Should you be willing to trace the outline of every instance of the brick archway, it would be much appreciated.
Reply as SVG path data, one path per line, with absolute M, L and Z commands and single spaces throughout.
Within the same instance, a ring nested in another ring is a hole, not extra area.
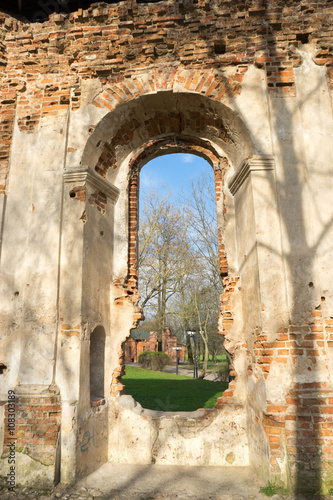
M 214 411 L 225 417 L 226 421 L 234 416 L 233 412 L 238 408 L 241 424 L 242 446 L 248 447 L 243 416 L 246 420 L 245 400 L 248 372 L 243 368 L 251 363 L 251 354 L 247 344 L 241 340 L 243 328 L 242 305 L 242 296 L 237 254 L 234 194 L 239 190 L 251 173 L 257 169 L 265 173 L 273 163 L 258 150 L 239 114 L 231 107 L 210 97 L 196 93 L 186 92 L 175 92 L 166 90 L 135 96 L 123 93 L 124 100 L 113 97 L 113 103 L 106 107 L 100 95 L 94 103 L 104 115 L 92 132 L 82 156 L 81 165 L 89 169 L 102 181 L 114 185 L 119 191 L 119 198 L 114 209 L 115 224 L 114 253 L 118 258 L 114 261 L 112 284 L 112 299 L 113 323 L 116 327 L 116 335 L 113 344 L 119 355 L 113 369 L 111 393 L 114 403 L 110 419 L 121 422 L 116 415 L 123 415 L 123 410 L 116 404 L 123 391 L 122 377 L 124 370 L 124 361 L 120 346 L 141 318 L 137 281 L 136 247 L 137 227 L 138 175 L 142 166 L 154 157 L 171 152 L 190 152 L 205 157 L 214 169 L 218 218 L 220 265 L 221 274 L 224 278 L 224 293 L 221 299 L 220 332 L 225 335 L 228 349 L 237 361 L 232 368 L 232 374 L 235 378 L 218 402 Z M 116 435 L 123 432 L 121 426 L 110 435 L 109 451 L 114 460 L 119 460 L 118 450 L 123 447 Z M 256 445 L 260 450 L 262 463 L 268 466 L 266 438 Z M 262 428 L 262 420 L 255 416 L 258 427 Z M 111 446 L 112 441 L 119 443 Z
M 172 71 L 164 81 L 164 91 L 149 94 L 143 93 L 163 86 L 158 78 L 154 73 L 144 76 L 145 86 L 140 79 L 128 81 L 127 86 L 113 87 L 112 94 L 105 94 L 106 90 L 94 100 L 94 104 L 110 110 L 95 128 L 88 141 L 80 164 L 87 165 L 101 177 L 116 185 L 122 193 L 115 209 L 115 217 L 124 218 L 122 214 L 127 213 L 121 232 L 127 235 L 127 253 L 123 248 L 115 253 L 122 258 L 122 264 L 116 272 L 113 281 L 121 293 L 115 297 L 115 304 L 120 305 L 126 300 L 134 305 L 133 328 L 141 317 L 137 288 L 136 245 L 138 172 L 144 163 L 156 156 L 172 151 L 190 151 L 205 157 L 213 167 L 215 179 L 217 203 L 219 210 L 219 255 L 221 271 L 227 289 L 221 308 L 220 332 L 226 333 L 233 321 L 232 307 L 230 301 L 230 284 L 238 281 L 235 262 L 231 261 L 228 270 L 227 251 L 223 228 L 226 222 L 225 198 L 229 195 L 229 204 L 232 203 L 226 180 L 244 157 L 255 153 L 256 149 L 244 124 L 236 112 L 218 99 L 225 102 L 241 90 L 236 80 L 232 83 L 218 72 L 180 72 Z M 119 380 L 122 369 L 118 366 L 113 387 L 113 394 L 118 393 L 122 386 Z M 193 87 L 203 94 L 188 91 Z M 179 92 L 183 88 L 187 92 Z M 169 91 L 176 88 L 177 92 Z M 234 241 L 231 246 L 235 247 Z
M 114 82 L 106 83 L 101 94 L 96 97 L 92 104 L 98 107 L 105 107 L 111 112 L 119 105 L 146 94 L 164 91 L 181 92 L 187 92 L 200 94 L 228 105 L 231 99 L 235 98 L 241 91 L 241 83 L 247 70 L 247 67 L 235 68 L 233 74 L 226 75 L 222 70 L 205 70 L 201 68 L 185 70 L 186 69 L 179 70 L 172 66 L 159 70 L 157 69 L 148 73 L 137 74 L 120 82 L 112 83 Z
M 107 106 L 105 91 L 95 99 L 94 104 L 112 110 L 106 114 L 94 129 L 88 140 L 80 162 L 83 167 L 88 166 L 103 178 L 118 186 L 122 183 L 123 187 L 133 192 L 133 187 L 128 180 L 134 185 L 135 179 L 132 173 L 150 159 L 169 150 L 190 151 L 205 157 L 214 169 L 215 177 L 219 176 L 217 187 L 218 202 L 222 194 L 222 184 L 229 193 L 226 183 L 226 178 L 222 179 L 218 165 L 229 165 L 223 168 L 224 175 L 231 176 L 243 159 L 257 153 L 257 148 L 254 144 L 247 129 L 239 116 L 234 110 L 223 103 L 240 90 L 239 85 L 218 74 L 197 71 L 179 72 L 173 71 L 165 81 L 165 91 L 149 94 L 143 94 L 148 87 L 137 83 L 133 91 L 133 83 L 127 82 L 127 87 L 132 89 L 132 93 L 125 91 L 123 86 L 112 88 L 113 104 Z M 189 92 L 180 92 L 175 82 L 181 82 L 186 89 L 197 88 L 205 95 Z M 156 89 L 159 81 L 154 74 L 144 77 L 155 82 L 148 90 Z M 221 257 L 221 274 L 227 276 L 227 265 L 225 257 Z M 169 86 L 178 92 L 168 92 Z M 221 87 L 225 90 L 221 95 Z M 143 93 L 138 97 L 139 91 Z
M 172 89 L 159 87 L 157 81 L 154 91 L 140 87 L 142 93 L 125 91 L 122 86 L 122 92 L 117 92 L 117 85 L 114 86 L 112 93 L 102 92 L 93 102 L 102 117 L 97 124 L 89 128 L 89 137 L 80 159 L 80 165 L 92 167 L 103 177 L 109 178 L 111 182 L 113 177 L 108 170 L 111 165 L 114 171 L 126 156 L 150 141 L 169 135 L 184 137 L 198 138 L 211 142 L 220 153 L 228 158 L 235 170 L 242 160 L 254 154 L 262 153 L 260 145 L 254 142 L 248 129 L 237 111 L 234 98 L 242 89 L 234 83 L 229 89 L 228 79 L 218 77 L 212 72 L 203 75 L 203 80 L 211 83 L 216 91 L 214 85 L 223 82 L 224 95 L 219 100 L 217 94 L 204 87 L 198 92 L 188 90 L 181 84 L 182 80 L 174 80 Z M 127 85 L 130 89 L 134 79 L 127 80 Z M 117 159 L 113 152 L 117 149 Z M 193 80 L 197 79 L 192 75 Z
M 237 288 L 233 285 L 239 281 L 233 254 L 229 265 L 227 257 L 228 247 L 235 248 L 235 242 L 226 241 L 224 229 L 229 214 L 227 206 L 233 204 L 232 197 L 227 186 L 227 179 L 233 169 L 235 170 L 241 157 L 255 151 L 245 126 L 233 110 L 200 94 L 161 92 L 156 94 L 142 96 L 135 100 L 119 104 L 115 110 L 107 114 L 95 129 L 89 140 L 82 163 L 87 163 L 102 178 L 113 182 L 123 193 L 122 213 L 126 213 L 126 221 L 122 226 L 122 230 L 127 236 L 128 247 L 127 255 L 123 254 L 123 267 L 127 273 L 113 277 L 113 283 L 118 291 L 114 297 L 114 306 L 121 308 L 126 304 L 133 304 L 133 322 L 131 327 L 135 327 L 141 316 L 138 291 L 136 254 L 137 249 L 138 197 L 138 178 L 141 167 L 154 157 L 172 152 L 190 152 L 203 157 L 210 163 L 214 172 L 218 218 L 219 256 L 221 275 L 224 279 L 225 291 L 221 301 L 221 309 L 219 325 L 221 333 L 228 337 L 229 344 L 233 342 L 230 330 L 234 322 L 233 314 L 234 300 L 239 301 L 240 297 L 230 300 Z M 111 392 L 112 396 L 116 397 L 123 392 L 122 376 L 124 372 L 123 352 L 119 351 L 119 361 L 113 373 Z M 215 407 L 222 410 L 224 403 L 233 397 L 234 382 Z M 118 349 L 129 334 L 129 330 L 125 331 L 119 339 Z M 233 376 L 238 375 L 233 368 Z

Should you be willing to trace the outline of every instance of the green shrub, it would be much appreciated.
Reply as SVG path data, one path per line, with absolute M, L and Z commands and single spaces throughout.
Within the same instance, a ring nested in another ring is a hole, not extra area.
M 150 369 L 156 371 L 162 371 L 165 367 L 167 365 L 171 363 L 170 357 L 166 354 L 162 352 L 144 352 L 139 355 L 138 360 L 142 368 L 146 369 Z
M 213 369 L 213 373 L 215 374 L 217 380 L 221 381 L 222 382 L 228 382 L 229 380 L 229 366 L 227 362 L 223 363 L 221 363 Z
M 141 366 L 141 368 L 147 369 L 150 368 L 151 364 L 151 356 L 150 358 L 151 352 L 143 352 L 139 355 L 138 360 L 138 361 Z
M 286 495 L 290 492 L 282 486 L 279 485 L 275 482 L 277 481 L 273 482 L 268 481 L 268 485 L 265 487 L 260 487 L 260 492 L 265 494 L 266 496 L 271 497 L 277 494 Z

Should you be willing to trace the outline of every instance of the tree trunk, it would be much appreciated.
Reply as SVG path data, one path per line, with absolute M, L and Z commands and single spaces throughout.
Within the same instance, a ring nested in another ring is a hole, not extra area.
M 204 354 L 203 367 L 199 378 L 204 378 L 207 372 L 208 362 L 209 351 L 208 347 L 207 334 L 206 332 L 202 332 L 200 331 L 201 336 L 204 346 Z

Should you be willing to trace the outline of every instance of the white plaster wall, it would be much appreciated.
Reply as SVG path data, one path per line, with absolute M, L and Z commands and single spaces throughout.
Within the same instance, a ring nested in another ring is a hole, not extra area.
M 300 109 L 306 100 L 310 102 L 315 98 L 312 92 L 301 98 L 287 98 L 281 99 L 271 98 L 270 103 L 272 119 L 271 126 L 276 162 L 277 181 L 282 234 L 282 242 L 285 261 L 286 280 L 288 284 L 288 298 L 290 315 L 293 321 L 301 321 L 308 318 L 314 307 L 315 289 L 319 290 L 318 276 L 315 271 L 315 255 L 317 250 L 313 245 L 313 227 L 319 223 L 317 210 L 313 207 L 314 195 L 318 198 L 322 194 L 310 183 L 309 174 L 309 166 L 306 157 L 307 139 L 304 133 Z M 315 149 L 319 159 L 322 154 L 320 151 L 324 146 L 316 141 Z M 308 116 L 308 120 L 318 122 L 313 108 L 313 116 Z M 302 92 L 302 82 L 297 83 L 297 93 Z M 332 113 L 326 102 L 326 109 L 323 113 Z M 313 126 L 317 132 L 317 137 L 321 135 L 317 125 Z M 311 289 L 308 285 L 311 281 L 315 286 Z M 302 66 L 296 74 L 302 75 Z M 325 109 L 325 103 L 321 102 L 321 109 Z M 326 146 L 326 159 L 325 164 L 327 167 L 327 153 L 328 149 Z M 327 116 L 329 124 L 332 116 Z M 314 101 L 315 110 L 319 109 Z M 312 127 L 309 122 L 308 127 Z
M 241 277 L 242 297 L 242 312 L 243 316 L 244 340 L 248 340 L 255 328 L 261 326 L 260 307 L 260 294 L 256 232 L 252 188 L 249 178 L 240 188 L 236 194 L 235 199 L 235 209 L 236 215 L 235 219 L 236 227 L 237 252 L 238 260 L 238 271 Z
M 57 287 L 59 252 L 59 227 L 61 204 L 62 175 L 66 138 L 66 113 L 59 113 L 56 122 L 44 118 L 41 129 L 32 134 L 22 132 L 15 126 L 13 140 L 6 209 L 4 216 L 3 239 L 1 259 L 1 330 L 0 351 L 6 353 L 2 361 L 8 364 L 8 369 L 1 378 L 1 394 L 19 382 L 23 384 L 51 384 L 53 375 L 57 304 Z
M 193 423 L 200 416 L 200 412 L 183 412 L 179 415 L 170 416 L 168 412 L 163 415 L 159 412 L 144 409 L 129 396 L 121 396 L 118 401 L 114 401 L 109 423 L 110 429 L 109 459 L 114 462 L 127 463 L 152 463 L 168 465 L 237 465 L 242 466 L 249 465 L 248 446 L 246 432 L 246 420 L 244 408 L 231 405 L 216 413 L 214 419 L 196 427 L 188 427 L 185 423 Z
M 332 140 L 333 132 L 333 126 L 332 103 L 327 81 L 326 68 L 316 65 L 312 59 L 311 45 L 307 51 L 302 52 L 303 62 L 301 66 L 295 70 L 295 81 L 297 86 L 300 124 L 302 130 L 304 145 L 304 157 L 305 163 L 303 177 L 305 182 L 304 191 L 304 204 L 306 208 L 304 212 L 304 218 L 307 230 L 307 243 L 312 251 L 314 258 L 313 266 L 314 276 L 313 283 L 318 287 L 314 299 L 319 303 L 320 295 L 325 295 L 327 307 L 333 312 L 333 291 L 331 287 L 332 279 L 333 241 L 333 144 Z
M 268 334 L 268 340 L 273 339 L 280 328 L 288 324 L 288 316 L 286 296 L 286 288 L 284 280 L 284 272 L 281 239 L 280 223 L 278 215 L 278 211 L 276 187 L 275 170 L 255 171 L 251 173 L 250 180 L 253 194 L 254 216 L 259 277 L 258 290 L 260 297 L 261 325 L 263 333 Z
M 108 407 L 104 405 L 99 407 L 87 410 L 84 416 L 80 421 L 78 431 L 78 436 L 76 448 L 77 462 L 77 466 L 76 475 L 77 479 L 81 479 L 96 470 L 108 460 Z
M 94 329 L 100 325 L 104 327 L 106 335 L 104 370 L 105 377 L 104 382 L 104 394 L 109 397 L 112 374 L 110 365 L 111 321 L 111 314 L 110 291 L 112 279 L 113 265 L 114 225 L 113 223 L 114 209 L 113 204 L 108 199 L 105 214 L 99 212 L 96 205 L 89 200 L 96 189 L 87 185 L 87 198 L 86 209 L 87 221 L 84 225 L 83 274 L 82 293 L 82 319 L 85 326 L 84 338 L 86 342 L 86 349 L 82 350 L 80 388 L 80 401 L 83 406 L 90 403 L 90 394 L 89 377 L 87 372 L 90 360 L 89 352 L 90 348 L 90 336 Z
M 76 184 L 64 183 L 64 198 L 61 243 L 61 266 L 59 298 L 59 328 L 57 344 L 56 382 L 60 388 L 62 401 L 70 404 L 79 400 L 79 394 L 81 338 L 83 334 L 82 315 L 83 250 L 84 244 L 83 236 L 84 224 L 81 217 L 85 207 L 84 202 L 70 198 L 69 193 Z
M 332 107 L 325 68 L 317 66 L 312 59 L 312 48 L 303 47 L 302 53 L 303 62 L 295 71 L 297 97 L 284 99 L 270 98 L 271 126 L 277 169 L 277 180 L 284 260 L 288 302 L 291 322 L 301 324 L 309 321 L 313 311 L 320 305 L 324 316 L 332 316 L 333 306 L 332 276 L 333 238 L 333 178 L 332 173 L 333 153 L 332 138 L 333 124 Z M 333 368 L 333 356 L 330 348 L 327 348 L 331 369 L 327 371 L 327 360 L 323 357 L 316 360 L 315 367 L 309 360 L 299 357 L 295 366 L 290 365 L 284 370 L 298 382 L 327 381 Z M 281 375 L 279 368 L 272 365 L 269 387 L 274 400 L 282 399 L 281 389 L 279 395 L 273 388 L 273 380 Z
M 230 106 L 238 113 L 248 130 L 252 141 L 255 146 L 257 152 L 268 155 L 272 154 L 272 143 L 269 124 L 269 114 L 267 94 L 266 72 L 251 65 L 248 70 L 244 75 L 241 93 L 235 97 L 235 99 L 230 101 Z M 239 165 L 235 165 L 236 169 Z

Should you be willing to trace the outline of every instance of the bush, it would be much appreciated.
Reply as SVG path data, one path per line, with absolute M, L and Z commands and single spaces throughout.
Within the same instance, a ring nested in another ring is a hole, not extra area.
M 147 369 L 151 367 L 151 359 L 150 355 L 153 354 L 150 352 L 143 352 L 139 355 L 138 360 L 139 364 L 140 362 L 141 368 Z
M 229 366 L 227 362 L 225 363 L 220 363 L 213 371 L 216 377 L 216 380 L 224 382 L 229 382 Z
M 162 371 L 165 367 L 167 365 L 171 363 L 170 357 L 166 354 L 162 352 L 144 352 L 139 355 L 138 360 L 142 368 L 146 369 L 150 369 L 156 371 Z

